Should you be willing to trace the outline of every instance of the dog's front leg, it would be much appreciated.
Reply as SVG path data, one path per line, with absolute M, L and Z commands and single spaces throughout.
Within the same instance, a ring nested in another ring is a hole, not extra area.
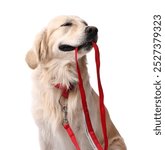
M 122 138 L 121 137 L 118 137 L 114 138 L 112 141 L 111 139 L 111 144 L 110 142 L 109 146 L 108 150 L 127 150 L 126 146 Z
M 126 146 L 123 139 L 120 135 L 118 131 L 110 118 L 107 108 L 106 110 L 106 117 L 107 129 L 108 141 L 109 143 L 108 150 L 127 150 Z
M 47 136 L 40 133 L 39 134 L 40 148 L 40 150 L 53 150 L 51 144 L 48 142 L 47 141 L 45 136 Z

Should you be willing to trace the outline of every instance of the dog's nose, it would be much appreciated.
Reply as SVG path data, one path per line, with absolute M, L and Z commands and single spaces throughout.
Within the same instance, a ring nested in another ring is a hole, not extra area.
M 95 41 L 96 43 L 97 39 L 97 35 L 98 29 L 96 27 L 92 26 L 87 26 L 85 29 L 86 37 L 86 41 L 91 42 L 91 41 Z
M 92 26 L 87 26 L 85 29 L 85 33 L 87 33 L 89 35 L 96 35 L 98 31 L 98 29 L 96 27 Z

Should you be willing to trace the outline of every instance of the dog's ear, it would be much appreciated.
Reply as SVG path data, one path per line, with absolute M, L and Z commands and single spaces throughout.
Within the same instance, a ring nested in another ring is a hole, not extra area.
M 48 55 L 48 51 L 46 41 L 46 30 L 45 30 L 41 32 L 36 36 L 36 37 L 33 48 L 31 50 L 30 49 L 26 55 L 26 61 L 30 68 L 34 69 L 38 66 L 39 62 L 44 62 L 46 59 Z
M 26 55 L 26 58 L 25 59 L 28 65 L 31 69 L 35 69 L 38 65 L 38 59 L 36 54 L 34 50 L 29 50 Z

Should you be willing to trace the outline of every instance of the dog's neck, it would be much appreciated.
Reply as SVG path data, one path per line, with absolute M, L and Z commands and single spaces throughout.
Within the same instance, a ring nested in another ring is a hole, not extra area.
M 68 89 L 70 85 L 71 84 L 75 85 L 78 81 L 77 71 L 75 62 L 74 61 L 72 62 L 68 60 L 64 60 L 56 59 L 49 62 L 45 65 L 41 65 L 40 69 L 40 73 L 39 77 L 41 82 L 45 85 L 45 84 L 48 85 L 53 84 L 53 85 L 57 84 L 61 83 L 59 84 L 65 85 Z M 79 64 L 79 65 L 81 72 L 82 77 L 84 82 L 86 82 L 88 79 L 88 75 L 86 63 L 86 56 L 85 56 L 78 60 Z
M 68 102 L 68 119 L 71 123 L 72 118 L 73 118 L 75 113 L 77 114 L 81 108 L 80 102 L 78 98 L 79 92 L 80 91 L 76 88 L 79 86 L 74 83 L 78 83 L 78 79 L 76 66 L 75 62 L 74 62 L 54 60 L 43 66 L 39 66 L 36 71 L 35 80 L 37 84 L 36 85 L 37 90 L 39 91 L 40 103 L 44 109 L 42 116 L 44 116 L 46 120 L 47 119 L 55 118 L 54 123 L 54 127 L 53 125 L 52 129 L 56 129 L 57 126 L 60 125 L 62 117 L 61 108 L 59 104 L 59 100 L 61 96 L 61 90 L 53 86 L 59 83 L 64 85 L 68 87 L 69 88 L 71 82 L 75 86 L 73 91 L 71 95 L 71 93 L 69 93 L 70 95 L 67 102 Z M 79 66 L 81 71 L 81 75 L 83 79 L 83 83 L 86 88 L 88 91 L 87 87 L 90 87 L 88 73 L 86 63 L 86 58 L 84 55 L 79 61 Z M 74 97 L 73 98 L 73 93 L 74 93 Z

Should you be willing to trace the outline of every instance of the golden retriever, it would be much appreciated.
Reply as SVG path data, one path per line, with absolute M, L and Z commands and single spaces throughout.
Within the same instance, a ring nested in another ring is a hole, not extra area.
M 27 53 L 26 57 L 26 61 L 30 68 L 34 69 L 33 73 L 34 73 L 33 77 L 34 81 L 33 96 L 34 97 L 32 110 L 35 121 L 39 129 L 39 134 L 40 144 L 41 150 L 74 150 L 75 148 L 73 144 L 62 125 L 64 115 L 61 109 L 61 105 L 59 103 L 59 99 L 64 99 L 61 95 L 61 90 L 53 86 L 59 83 L 66 86 L 69 90 L 71 84 L 75 87 L 69 91 L 69 95 L 68 100 L 64 102 L 67 103 L 68 113 L 67 118 L 72 129 L 73 130 L 79 144 L 81 150 L 90 150 L 94 149 L 89 141 L 86 132 L 86 128 L 83 111 L 82 112 L 81 98 L 79 90 L 77 83 L 78 79 L 76 68 L 75 58 L 75 54 L 74 50 L 77 46 L 79 48 L 78 55 L 79 66 L 80 68 L 87 99 L 87 103 L 89 107 L 89 112 L 92 124 L 95 132 L 100 143 L 104 145 L 103 137 L 101 127 L 101 126 L 98 95 L 95 92 L 91 86 L 89 81 L 89 77 L 86 64 L 86 55 L 92 48 L 91 42 L 93 41 L 97 42 L 97 35 L 98 29 L 93 26 L 89 26 L 85 21 L 78 17 L 74 16 L 59 16 L 54 19 L 38 34 L 36 38 L 33 46 L 31 50 Z M 107 132 L 109 145 L 108 150 L 126 150 L 126 147 L 122 138 L 112 122 L 110 118 L 107 109 L 106 112 L 106 116 Z

